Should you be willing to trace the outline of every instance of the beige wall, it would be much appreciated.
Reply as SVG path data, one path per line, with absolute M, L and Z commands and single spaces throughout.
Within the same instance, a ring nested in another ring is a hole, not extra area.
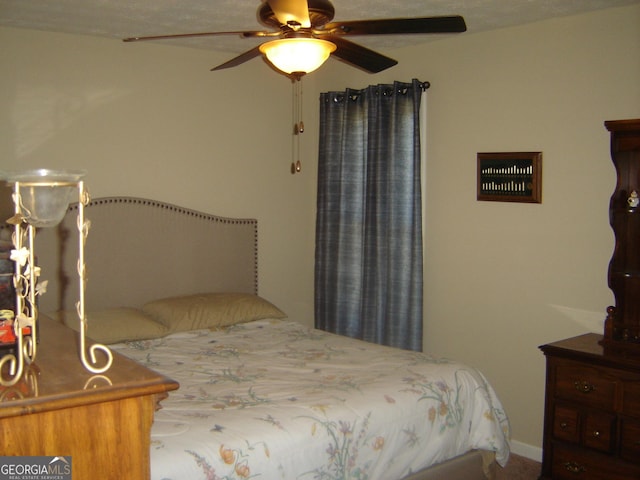
M 126 44 L 119 41 L 14 29 L 0 29 L 0 66 L 0 170 L 36 167 L 87 169 L 86 180 L 93 196 L 126 195 L 154 198 L 225 216 L 251 216 L 259 219 L 260 265 L 260 292 L 286 310 L 293 318 L 309 318 L 313 303 L 312 252 L 314 223 L 314 173 L 303 157 L 303 174 L 291 175 L 291 88 L 289 80 L 272 72 L 259 60 L 225 72 L 209 72 L 210 68 L 233 56 L 199 50 L 170 47 L 154 44 Z
M 601 333 L 606 307 L 614 301 L 605 279 L 614 239 L 608 221 L 608 202 L 615 183 L 604 119 L 640 118 L 640 6 L 608 10 L 475 35 L 465 34 L 394 53 L 400 65 L 373 78 L 335 62 L 322 72 L 321 89 L 339 89 L 415 77 L 433 84 L 426 95 L 428 124 L 425 259 L 425 350 L 461 359 L 481 368 L 496 387 L 511 418 L 516 449 L 536 457 L 541 444 L 544 385 L 544 358 L 537 348 L 541 344 L 593 330 Z M 476 201 L 476 153 L 495 151 L 543 151 L 543 204 L 537 205 Z
M 156 198 L 219 214 L 257 217 L 260 222 L 260 293 L 303 322 L 312 324 L 318 92 L 416 77 L 433 83 L 425 98 L 428 105 L 425 290 L 425 349 L 479 366 L 498 390 L 512 421 L 516 449 L 535 456 L 541 443 L 545 362 L 536 347 L 542 343 L 600 328 L 605 309 L 613 300 L 605 281 L 614 238 L 608 225 L 607 203 L 615 182 L 603 120 L 640 117 L 640 6 L 608 10 L 476 35 L 465 34 L 388 53 L 401 61 L 397 67 L 377 75 L 367 75 L 333 60 L 305 80 L 305 136 L 302 174 L 291 176 L 291 90 L 289 82 L 256 60 L 230 71 L 213 73 L 208 70 L 230 55 L 149 44 L 123 44 L 118 41 L 0 28 L 0 65 L 0 170 L 35 166 L 86 168 L 93 196 L 124 194 Z M 540 206 L 475 201 L 476 152 L 543 150 L 543 202 Z

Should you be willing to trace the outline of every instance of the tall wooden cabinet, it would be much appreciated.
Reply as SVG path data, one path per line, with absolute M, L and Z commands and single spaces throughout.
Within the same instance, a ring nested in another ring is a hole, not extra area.
M 605 125 L 611 135 L 611 155 L 617 176 L 617 183 L 610 201 L 610 223 L 615 235 L 615 247 L 609 266 L 608 281 L 615 298 L 615 306 L 608 306 L 603 335 L 588 334 L 540 346 L 546 358 L 545 420 L 541 480 L 619 480 L 640 479 L 640 119 L 634 120 L 606 121 Z
M 604 330 L 604 344 L 609 349 L 628 351 L 640 355 L 640 120 L 605 121 L 605 126 L 611 133 L 611 154 L 617 175 L 617 184 L 610 201 L 610 222 L 615 235 L 616 243 L 609 267 L 609 285 L 614 294 L 616 305 L 609 308 Z

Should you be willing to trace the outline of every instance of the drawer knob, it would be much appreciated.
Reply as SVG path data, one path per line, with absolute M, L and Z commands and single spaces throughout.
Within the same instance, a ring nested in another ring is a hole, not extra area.
M 600 432 L 596 430 L 596 431 L 593 432 L 593 436 L 597 438 L 598 437 L 602 434 Z
M 586 471 L 585 467 L 575 462 L 567 462 L 563 464 L 563 465 L 567 471 L 572 472 L 570 473 L 578 474 L 582 473 Z
M 561 429 L 565 429 L 568 428 L 568 424 L 565 422 L 561 422 L 560 425 Z
M 595 390 L 595 386 L 587 381 L 583 380 L 584 381 L 575 381 L 574 385 L 576 389 L 577 390 L 583 393 L 589 393 Z

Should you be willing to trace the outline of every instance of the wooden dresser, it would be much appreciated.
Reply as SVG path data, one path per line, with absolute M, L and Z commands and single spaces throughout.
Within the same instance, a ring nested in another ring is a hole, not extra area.
M 542 474 L 541 479 L 623 480 L 640 479 L 640 119 L 605 121 L 605 127 L 610 133 L 611 156 L 616 172 L 617 180 L 609 205 L 609 217 L 616 241 L 608 272 L 608 283 L 615 296 L 616 304 L 607 308 L 603 335 L 588 334 L 540 346 L 546 357 L 546 384 Z
M 150 475 L 149 455 L 151 423 L 160 400 L 167 396 L 167 392 L 179 388 L 177 383 L 138 364 L 114 352 L 114 360 L 110 369 L 102 375 L 94 375 L 84 369 L 79 358 L 77 333 L 47 318 L 40 318 L 40 342 L 35 362 L 27 370 L 19 383 L 11 387 L 0 387 L 0 456 L 71 456 L 73 478 L 78 480 L 99 479 L 148 479 Z
M 546 384 L 542 474 L 540 479 L 619 480 L 640 479 L 640 359 L 607 352 L 601 344 L 603 336 L 594 333 L 580 336 L 540 346 L 546 357 Z

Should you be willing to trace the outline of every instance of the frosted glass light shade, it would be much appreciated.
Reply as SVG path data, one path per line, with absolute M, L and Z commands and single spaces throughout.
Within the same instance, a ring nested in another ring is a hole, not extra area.
M 297 73 L 308 73 L 313 71 L 320 67 L 328 58 L 332 52 L 336 50 L 336 45 L 328 41 L 312 38 L 288 38 L 267 42 L 259 46 L 259 49 L 276 68 L 288 74 Z
M 19 183 L 21 204 L 20 205 L 20 212 L 27 222 L 35 227 L 43 228 L 56 226 L 63 218 L 77 188 L 77 182 L 84 176 L 85 172 L 77 170 L 73 171 L 61 170 L 39 169 L 6 174 L 6 181 L 11 184 Z

